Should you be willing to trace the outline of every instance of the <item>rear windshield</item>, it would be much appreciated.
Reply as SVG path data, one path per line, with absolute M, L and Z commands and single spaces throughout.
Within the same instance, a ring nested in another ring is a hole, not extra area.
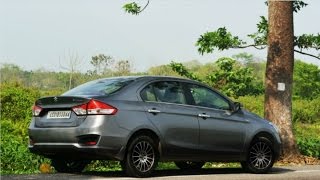
M 116 78 L 118 79 L 101 79 L 93 81 L 91 81 L 76 87 L 62 94 L 64 96 L 85 96 L 104 95 L 109 95 L 118 91 L 133 81 L 133 79 L 129 78 L 131 79 L 125 78 L 127 79 L 120 78 Z

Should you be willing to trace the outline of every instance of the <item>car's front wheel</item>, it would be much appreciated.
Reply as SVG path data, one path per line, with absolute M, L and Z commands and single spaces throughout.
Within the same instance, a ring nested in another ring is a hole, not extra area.
M 178 161 L 174 163 L 176 164 L 176 165 L 179 169 L 184 170 L 198 170 L 202 168 L 202 166 L 206 163 L 204 162 L 196 162 L 188 161 L 182 162 Z
M 75 173 L 82 172 L 83 170 L 89 162 L 88 161 L 80 160 L 68 160 L 56 159 L 52 159 L 52 163 L 51 164 L 55 169 L 57 172 L 68 173 Z
M 242 167 L 247 171 L 253 173 L 266 173 L 270 170 L 273 165 L 274 161 L 274 157 L 275 157 L 272 144 L 267 138 L 261 137 L 253 141 L 248 151 L 247 157 L 246 161 L 242 162 L 241 163 Z
M 126 172 L 129 176 L 140 177 L 147 177 L 151 175 L 157 165 L 159 157 L 159 154 L 157 150 L 157 146 L 155 140 L 148 136 L 142 135 L 135 137 L 129 144 L 127 152 L 124 163 L 124 168 Z

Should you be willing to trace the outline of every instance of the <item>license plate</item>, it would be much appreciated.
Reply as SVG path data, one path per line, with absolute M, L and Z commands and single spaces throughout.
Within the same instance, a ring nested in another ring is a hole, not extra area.
M 47 119 L 69 119 L 71 115 L 71 111 L 49 111 L 47 115 Z

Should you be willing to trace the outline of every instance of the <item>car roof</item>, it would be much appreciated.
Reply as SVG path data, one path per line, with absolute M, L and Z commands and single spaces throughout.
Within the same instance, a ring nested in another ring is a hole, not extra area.
M 168 76 L 149 75 L 141 75 L 139 76 L 122 76 L 112 77 L 97 79 L 100 80 L 117 79 L 129 79 L 136 80 L 134 79 L 145 80 L 162 79 L 181 80 L 195 81 L 187 78 L 182 77 Z M 197 82 L 196 80 L 195 82 Z

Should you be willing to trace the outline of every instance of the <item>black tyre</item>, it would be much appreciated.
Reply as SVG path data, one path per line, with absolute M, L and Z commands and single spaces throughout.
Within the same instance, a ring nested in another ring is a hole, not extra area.
M 175 162 L 175 164 L 179 169 L 184 170 L 198 170 L 202 168 L 202 166 L 206 163 L 204 162 L 193 162 L 189 161 L 183 162 L 178 161 L 180 162 Z
M 267 138 L 261 137 L 253 141 L 253 142 L 249 148 L 246 161 L 240 163 L 242 164 L 243 169 L 249 172 L 254 173 L 260 174 L 261 173 L 266 173 L 272 168 L 274 161 L 275 156 L 272 144 Z
M 89 161 L 79 160 L 66 160 L 56 159 L 52 159 L 52 163 L 51 164 L 55 169 L 57 172 L 68 173 L 77 173 L 82 172 L 84 168 L 85 168 L 88 163 L 89 165 Z
M 157 150 L 157 143 L 151 138 L 147 136 L 143 135 L 134 138 L 129 144 L 127 152 L 124 163 L 124 169 L 127 175 L 137 177 L 148 177 L 152 175 L 152 173 L 156 167 L 158 162 L 159 156 L 159 154 Z

